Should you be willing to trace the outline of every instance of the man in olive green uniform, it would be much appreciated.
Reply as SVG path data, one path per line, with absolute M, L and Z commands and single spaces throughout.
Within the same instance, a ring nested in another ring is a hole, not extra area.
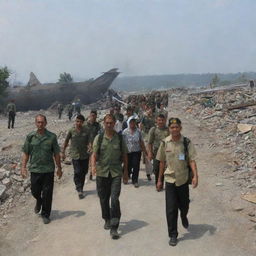
M 155 175 L 155 185 L 157 185 L 159 174 L 159 162 L 156 158 L 156 155 L 161 142 L 164 139 L 169 135 L 169 131 L 167 126 L 166 125 L 166 119 L 164 115 L 163 114 L 159 114 L 156 121 L 157 121 L 157 125 L 156 127 L 152 127 L 149 131 L 148 146 L 148 155 L 150 160 L 154 159 L 153 160 L 153 171 Z
M 46 117 L 43 115 L 37 115 L 35 119 L 37 131 L 31 133 L 27 135 L 25 142 L 22 149 L 23 153 L 21 174 L 23 178 L 27 177 L 27 171 L 26 166 L 29 159 L 29 170 L 31 174 L 31 190 L 32 194 L 36 199 L 36 205 L 34 209 L 35 213 L 39 213 L 41 209 L 41 215 L 45 224 L 48 224 L 50 221 L 50 216 L 52 204 L 52 198 L 54 182 L 54 177 L 55 163 L 57 166 L 57 175 L 60 179 L 62 175 L 60 156 L 60 149 L 57 140 L 57 136 L 49 131 L 45 128 L 47 123 Z
M 97 134 L 99 134 L 101 130 L 101 125 L 96 121 L 97 119 L 97 110 L 91 110 L 91 112 L 89 118 L 89 119 L 86 125 L 88 128 L 91 134 L 91 137 L 92 143 Z M 93 180 L 93 178 L 91 170 L 90 169 L 90 174 L 89 179 L 92 180 Z M 90 157 L 91 159 L 91 156 Z M 91 163 L 91 160 L 90 161 Z
M 58 116 L 60 120 L 61 118 L 64 107 L 63 104 L 59 103 L 57 107 L 58 112 Z
M 66 106 L 66 109 L 68 116 L 70 122 L 73 114 L 73 107 L 71 103 L 70 103 Z
M 10 100 L 12 101 L 8 103 L 6 109 L 8 116 L 8 129 L 13 128 L 14 128 L 14 125 L 16 113 L 16 106 L 14 102 L 14 100 Z
M 123 181 L 126 185 L 128 181 L 127 158 L 127 147 L 122 136 L 117 134 L 114 129 L 115 123 L 116 121 L 114 116 L 108 113 L 104 118 L 104 126 L 105 130 L 103 134 L 100 134 L 95 137 L 93 145 L 92 166 L 93 174 L 96 175 L 96 180 L 98 195 L 100 199 L 101 210 L 102 212 L 102 217 L 105 221 L 104 229 L 110 229 L 110 234 L 113 239 L 118 239 L 119 235 L 117 231 L 119 224 L 121 215 L 119 198 L 121 190 L 121 179 L 123 175 Z M 123 173 L 122 162 L 124 163 L 124 171 Z M 110 204 L 110 197 L 111 199 L 111 207 Z
M 180 208 L 180 214 L 183 227 L 188 229 L 189 223 L 187 217 L 189 206 L 189 187 L 188 183 L 189 179 L 189 170 L 188 166 L 190 166 L 192 174 L 193 174 L 192 183 L 193 188 L 196 188 L 198 184 L 198 178 L 196 162 L 196 152 L 193 144 L 188 138 L 184 138 L 181 134 L 181 121 L 177 118 L 170 118 L 168 127 L 171 135 L 164 139 L 161 143 L 156 157 L 160 162 L 160 171 L 157 186 L 159 190 L 163 187 L 162 180 L 163 174 L 165 178 L 166 216 L 167 217 L 168 233 L 170 238 L 169 245 L 174 246 L 177 244 L 177 240 L 178 232 L 177 228 L 178 210 Z
M 83 126 L 85 119 L 83 115 L 78 115 L 75 122 L 75 126 L 69 130 L 64 143 L 62 155 L 62 158 L 65 159 L 65 151 L 69 143 L 69 140 L 71 140 L 70 153 L 74 170 L 74 181 L 78 195 L 79 199 L 84 198 L 83 189 L 85 181 L 85 177 L 88 171 L 89 155 L 88 151 L 90 150 L 90 145 L 92 142 L 90 131 L 87 126 Z

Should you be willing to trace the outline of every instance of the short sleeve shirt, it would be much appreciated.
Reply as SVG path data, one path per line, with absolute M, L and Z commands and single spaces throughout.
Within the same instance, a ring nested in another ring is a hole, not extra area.
M 8 103 L 7 108 L 6 106 L 7 112 L 11 112 L 9 111 L 16 113 L 16 105 L 13 103 Z
M 155 120 L 154 116 L 150 117 L 148 116 L 144 116 L 142 119 L 143 131 L 144 132 L 147 134 L 152 127 L 155 126 Z
M 93 124 L 89 122 L 88 121 L 86 125 L 89 129 L 91 134 L 92 143 L 93 141 L 93 140 L 96 136 L 101 130 L 101 126 L 98 122 L 94 122 Z
M 135 130 L 134 133 L 131 133 L 131 130 L 128 128 L 126 128 L 123 132 L 124 139 L 126 143 L 128 150 L 129 153 L 134 152 L 140 152 L 142 150 L 141 147 L 142 135 L 140 130 L 138 129 Z
M 27 135 L 25 142 L 22 148 L 23 152 L 29 155 L 29 166 L 28 168 L 30 172 L 39 173 L 45 173 L 52 172 L 55 170 L 55 166 L 53 156 L 59 153 L 60 149 L 57 141 L 57 137 L 54 133 L 50 132 L 47 130 L 44 131 L 46 132 L 42 135 L 36 132 L 33 132 Z
M 73 127 L 69 130 L 67 135 L 66 137 L 66 141 L 68 141 L 71 139 L 70 151 L 70 155 L 72 159 L 76 160 L 80 159 L 81 160 L 87 159 L 89 157 L 88 148 L 89 143 L 92 141 L 91 136 L 90 130 L 85 126 L 83 126 L 79 132 L 75 127 Z
M 188 166 L 187 162 L 184 158 L 184 146 L 183 141 L 184 137 L 182 135 L 179 141 L 173 141 L 171 137 L 172 136 L 169 136 L 162 141 L 157 153 L 156 159 L 160 161 L 166 161 L 167 167 L 164 173 L 165 179 L 165 181 L 170 183 L 174 183 L 178 186 L 180 186 L 186 183 L 188 179 Z M 194 146 L 190 140 L 190 142 L 188 146 L 188 153 L 189 161 L 196 160 L 196 151 Z
M 153 145 L 153 149 L 155 156 L 156 154 L 162 140 L 166 138 L 169 134 L 169 132 L 168 127 L 159 128 L 157 127 L 152 127 L 149 132 L 149 134 L 148 143 Z
M 122 161 L 121 159 L 123 154 L 127 154 L 127 147 L 125 142 L 123 138 L 116 133 L 114 133 L 113 138 L 108 138 L 105 133 L 102 140 L 101 145 L 101 147 L 99 144 L 99 135 L 96 136 L 93 143 L 93 152 L 97 154 L 96 175 L 102 177 L 108 177 L 110 173 L 112 177 L 122 176 L 123 171 L 122 168 Z M 120 150 L 120 139 L 122 139 L 122 150 Z M 98 152 L 99 148 L 100 147 L 100 153 L 98 156 Z

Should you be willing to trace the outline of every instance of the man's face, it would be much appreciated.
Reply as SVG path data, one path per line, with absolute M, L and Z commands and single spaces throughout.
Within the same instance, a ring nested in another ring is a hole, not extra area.
M 163 128 L 164 127 L 166 123 L 166 119 L 164 118 L 158 117 L 157 120 L 157 125 L 159 128 Z
M 171 124 L 169 127 L 170 134 L 173 136 L 179 136 L 182 128 L 181 125 L 177 124 Z
M 148 108 L 147 113 L 148 116 L 152 116 L 153 112 L 154 111 L 150 108 Z
M 128 116 L 132 116 L 133 113 L 132 110 L 131 111 L 130 109 L 126 111 L 126 115 Z
M 75 122 L 76 128 L 81 128 L 83 125 L 84 121 L 82 120 L 77 118 Z
M 131 120 L 129 123 L 129 127 L 132 129 L 135 129 L 136 127 L 136 121 L 135 120 Z
M 92 123 L 96 122 L 97 116 L 95 113 L 91 113 L 90 116 L 90 122 Z
M 113 119 L 111 118 L 106 118 L 104 122 L 104 124 L 105 130 L 110 131 L 114 129 L 115 123 Z
M 44 130 L 46 126 L 47 123 L 44 117 L 40 116 L 37 116 L 36 120 L 35 121 L 36 126 L 39 131 Z

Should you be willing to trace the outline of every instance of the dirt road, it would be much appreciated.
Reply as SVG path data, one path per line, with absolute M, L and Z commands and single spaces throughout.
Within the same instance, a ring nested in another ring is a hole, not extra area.
M 172 115 L 179 115 L 183 121 L 184 134 L 190 137 L 195 144 L 198 152 L 199 185 L 198 189 L 191 189 L 191 200 L 189 216 L 190 224 L 189 230 L 185 230 L 179 221 L 179 239 L 177 247 L 169 247 L 168 242 L 167 228 L 165 214 L 164 192 L 156 192 L 153 181 L 148 183 L 143 167 L 140 173 L 140 188 L 134 188 L 131 184 L 122 186 L 121 201 L 122 218 L 119 230 L 121 235 L 120 240 L 112 240 L 108 231 L 103 230 L 99 201 L 95 188 L 95 181 L 88 181 L 85 188 L 86 196 L 83 200 L 79 200 L 75 191 L 72 179 L 72 166 L 64 165 L 64 176 L 62 181 L 56 182 L 53 202 L 52 221 L 49 225 L 44 225 L 39 217 L 33 213 L 34 201 L 31 197 L 25 204 L 16 206 L 10 216 L 11 220 L 7 226 L 1 228 L 0 243 L 0 255 L 43 256 L 47 255 L 60 256 L 64 255 L 77 256 L 83 255 L 94 256 L 115 256 L 119 255 L 124 256 L 163 256 L 167 255 L 200 256 L 210 255 L 211 256 L 237 255 L 249 256 L 256 255 L 255 230 L 255 223 L 251 222 L 243 209 L 253 207 L 248 203 L 241 200 L 240 195 L 230 179 L 221 175 L 222 171 L 226 168 L 226 161 L 229 153 L 219 148 L 210 149 L 208 145 L 214 140 L 214 134 L 210 134 L 205 130 L 199 128 L 196 120 L 190 120 L 178 109 L 172 109 Z M 53 126 L 51 119 L 48 126 L 50 130 L 60 129 L 64 130 L 68 128 L 67 123 Z

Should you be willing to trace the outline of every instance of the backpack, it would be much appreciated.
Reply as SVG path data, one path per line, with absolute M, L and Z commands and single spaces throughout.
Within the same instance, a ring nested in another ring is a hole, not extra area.
M 189 164 L 189 157 L 188 146 L 190 142 L 190 139 L 186 137 L 185 136 L 183 142 L 184 148 L 184 152 L 186 162 L 187 160 L 188 171 L 189 169 L 188 178 L 188 184 L 192 184 L 193 174 L 192 170 Z
M 99 147 L 98 148 L 97 155 L 99 158 L 101 151 L 101 147 L 103 139 L 104 133 L 104 131 L 100 133 L 99 136 L 98 143 Z M 121 151 L 122 153 L 122 147 L 123 139 L 122 134 L 118 133 L 117 134 L 119 138 L 120 153 Z M 120 159 L 122 162 L 122 156 L 121 154 L 121 159 Z

